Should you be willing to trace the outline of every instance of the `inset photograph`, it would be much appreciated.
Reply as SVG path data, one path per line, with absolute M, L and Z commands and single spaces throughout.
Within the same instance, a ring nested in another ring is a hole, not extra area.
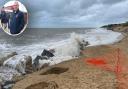
M 28 12 L 25 6 L 20 2 L 16 0 L 14 0 L 7 2 L 2 8 L 1 6 L 0 19 L 0 25 L 1 27 L 4 31 L 5 32 L 10 35 L 15 36 L 20 35 L 18 34 L 24 33 L 22 32 L 26 29 L 28 22 Z

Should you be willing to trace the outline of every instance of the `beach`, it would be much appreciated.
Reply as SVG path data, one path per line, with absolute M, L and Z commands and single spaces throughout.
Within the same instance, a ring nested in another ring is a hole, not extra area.
M 13 89 L 127 89 L 127 79 L 128 75 L 127 67 L 128 60 L 127 59 L 128 56 L 126 54 L 128 53 L 127 45 L 128 41 L 128 33 L 125 32 L 125 34 L 123 33 L 125 37 L 120 41 L 112 44 L 96 46 L 87 47 L 83 52 L 83 53 L 80 57 L 73 60 L 68 61 L 57 64 L 44 69 L 41 69 L 40 71 L 24 76 L 24 79 L 18 82 L 14 85 Z M 91 60 L 91 58 L 103 58 L 106 63 L 108 63 L 107 65 L 103 65 L 102 63 L 98 65 L 89 64 L 86 60 Z M 116 71 L 117 66 L 118 66 L 117 62 L 118 56 L 116 53 L 118 54 L 118 51 L 119 49 L 121 53 L 119 53 L 121 55 L 120 57 L 121 61 L 119 63 L 121 69 L 119 72 L 118 70 Z M 122 55 L 126 55 L 125 56 L 123 56 Z

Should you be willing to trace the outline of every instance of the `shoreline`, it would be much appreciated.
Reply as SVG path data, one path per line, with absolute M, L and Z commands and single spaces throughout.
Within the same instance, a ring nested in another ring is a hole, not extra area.
M 109 89 L 115 89 L 117 86 L 116 80 L 117 81 L 115 74 L 112 72 L 100 69 L 101 68 L 96 68 L 92 66 L 88 65 L 85 64 L 87 63 L 83 63 L 83 58 L 86 58 L 99 56 L 104 55 L 112 50 L 115 50 L 115 48 L 125 48 L 121 46 L 123 45 L 127 46 L 123 43 L 127 43 L 124 41 L 127 40 L 128 33 L 124 33 L 126 34 L 124 38 L 118 42 L 116 42 L 112 44 L 96 46 L 93 46 L 85 48 L 85 50 L 84 50 L 86 54 L 85 54 L 76 60 L 72 60 L 63 62 L 55 65 L 53 66 L 48 67 L 37 72 L 31 73 L 33 74 L 29 74 L 23 77 L 26 77 L 20 81 L 19 81 L 14 85 L 13 89 L 43 89 L 38 87 L 41 87 L 39 86 L 45 87 L 47 87 L 43 85 L 45 85 L 55 87 L 54 89 L 70 89 L 68 88 L 74 89 L 78 89 L 78 86 L 79 86 L 79 89 L 85 89 L 86 86 L 89 89 L 96 89 L 96 87 L 100 87 L 100 86 L 100 85 L 104 85 L 102 87 Z M 98 71 L 100 76 L 99 77 L 111 78 L 109 81 L 113 83 L 108 83 L 108 80 L 100 79 L 102 80 L 98 81 L 95 81 L 94 85 L 91 84 L 91 82 L 90 83 L 87 81 L 91 81 L 93 80 L 93 78 L 87 80 L 88 78 L 89 76 L 93 76 L 95 80 L 96 77 L 95 76 L 96 71 Z M 73 85 L 70 87 L 66 82 L 70 81 L 69 84 Z M 62 70 L 65 70 L 64 72 L 62 71 L 62 73 L 55 73 L 60 71 Z M 80 79 L 83 77 L 86 77 L 85 81 Z M 87 84 L 79 83 L 81 82 L 88 82 Z M 91 49 L 92 53 L 88 53 Z M 107 86 L 107 84 L 111 85 L 112 86 Z M 80 75 L 82 73 L 86 75 Z M 54 81 L 52 85 L 51 81 Z M 106 83 L 102 83 L 99 81 L 101 81 Z M 97 84 L 96 82 L 100 82 L 100 83 Z M 95 52 L 99 50 L 99 54 L 98 52 Z M 28 82 L 26 85 L 25 82 Z M 92 86 L 92 88 L 88 87 L 91 86 Z M 51 71 L 54 70 L 55 67 L 55 71 Z M 75 86 L 77 84 L 79 85 L 77 86 Z M 47 89 L 51 89 L 53 88 L 49 88 Z M 89 71 L 90 73 L 86 72 Z M 63 85 L 61 84 L 66 83 Z M 85 69 L 83 68 L 84 66 L 85 68 Z M 44 73 L 45 75 L 42 74 Z M 104 75 L 101 74 L 103 73 Z M 104 76 L 107 75 L 109 76 Z M 55 78 L 58 77 L 57 79 Z M 36 81 L 31 81 L 34 80 Z M 62 81 L 64 82 L 59 82 Z M 75 83 L 76 82 L 77 80 L 77 83 Z M 31 88 L 34 87 L 36 88 Z M 88 73 L 88 77 L 87 76 Z M 71 78 L 71 82 L 70 80 Z M 73 81 L 74 83 L 72 83 Z M 102 89 L 104 88 L 100 88 Z M 75 68 L 72 68 L 73 67 Z M 82 70 L 84 71 L 81 71 Z

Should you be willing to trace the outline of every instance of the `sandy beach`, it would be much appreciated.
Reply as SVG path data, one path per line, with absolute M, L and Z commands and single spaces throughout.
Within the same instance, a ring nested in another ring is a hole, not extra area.
M 26 75 L 19 81 L 14 85 L 13 89 L 127 89 L 128 83 L 127 85 L 128 79 L 127 81 L 128 75 L 127 65 L 128 61 L 128 56 L 125 54 L 128 54 L 128 33 L 126 32 L 125 31 L 125 35 L 123 31 L 122 35 L 123 33 L 125 37 L 119 42 L 109 45 L 94 46 L 85 48 L 85 49 L 80 57 L 80 58 L 69 61 L 63 62 L 59 64 L 46 68 L 34 73 Z M 92 60 L 90 59 L 94 59 L 96 61 L 92 62 L 88 62 Z

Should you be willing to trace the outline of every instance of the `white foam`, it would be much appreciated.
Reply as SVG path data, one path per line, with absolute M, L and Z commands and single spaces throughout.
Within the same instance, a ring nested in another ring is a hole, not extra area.
M 25 69 L 26 65 L 25 66 L 26 62 L 26 56 L 24 55 L 16 55 L 12 57 L 7 60 L 3 63 L 4 66 L 8 66 L 9 67 L 17 70 L 21 73 L 25 73 Z
M 117 42 L 123 38 L 123 35 L 122 34 L 118 32 L 114 32 L 110 30 L 100 29 L 95 29 L 97 30 L 92 30 L 92 31 L 85 33 L 87 34 L 83 36 L 85 37 L 88 42 L 89 40 L 90 46 L 100 45 L 109 44 L 111 44 Z
M 3 50 L 1 49 L 6 50 L 8 49 L 12 46 L 10 44 L 4 43 L 0 43 L 0 50 Z
M 20 76 L 20 73 L 19 73 L 14 69 L 6 67 L 0 67 L 0 77 L 3 81 L 7 81 L 12 79 L 14 77 L 12 76 L 18 75 L 16 76 Z

